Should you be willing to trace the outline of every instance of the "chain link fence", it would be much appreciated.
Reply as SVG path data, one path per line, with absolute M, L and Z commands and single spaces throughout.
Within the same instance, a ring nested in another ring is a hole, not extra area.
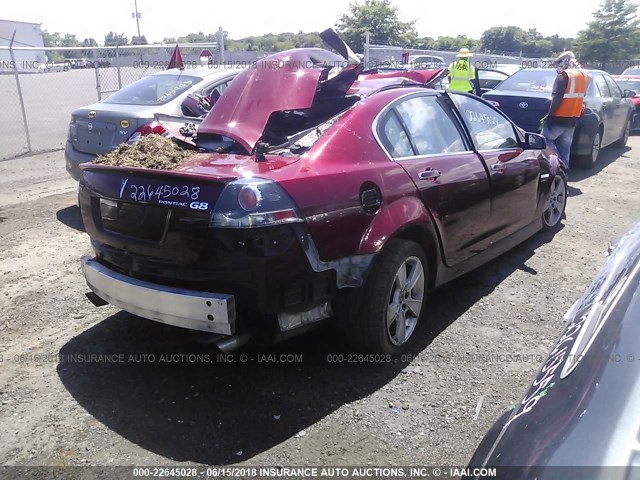
M 22 116 L 17 85 L 14 75 L 0 75 L 0 126 L 2 133 L 0 136 L 2 140 L 0 144 L 0 159 L 7 158 L 20 153 L 28 151 L 29 147 L 26 135 L 27 130 Z
M 368 68 L 374 68 L 378 67 L 397 68 L 404 64 L 407 64 L 412 57 L 421 56 L 434 57 L 433 62 L 440 58 L 445 65 L 449 65 L 456 57 L 457 51 L 451 51 L 424 49 L 414 49 L 395 46 L 370 44 L 367 49 L 365 45 L 365 59 Z M 523 57 L 516 53 L 511 53 L 507 55 L 488 52 L 473 52 L 472 60 L 475 66 L 483 68 L 495 68 L 495 66 L 503 64 L 523 64 L 523 62 L 540 61 L 545 59 L 535 58 Z

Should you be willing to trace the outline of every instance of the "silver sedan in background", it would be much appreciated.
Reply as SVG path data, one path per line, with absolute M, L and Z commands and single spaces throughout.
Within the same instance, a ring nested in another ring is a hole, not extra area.
M 164 134 L 164 128 L 153 119 L 156 114 L 183 116 L 198 116 L 208 110 L 221 95 L 231 81 L 241 70 L 200 67 L 184 70 L 176 69 L 169 69 L 145 77 L 123 88 L 102 101 L 75 110 L 72 114 L 65 150 L 66 169 L 73 178 L 78 180 L 81 173 L 79 165 L 94 160 L 96 156 L 108 153 L 122 143 L 135 143 L 141 136 L 153 133 Z

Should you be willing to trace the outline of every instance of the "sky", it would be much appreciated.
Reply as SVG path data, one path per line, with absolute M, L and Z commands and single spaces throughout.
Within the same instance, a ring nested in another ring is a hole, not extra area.
M 340 16 L 348 10 L 346 0 L 325 0 L 310 2 L 295 0 L 235 0 L 226 2 L 207 0 L 136 0 L 141 13 L 140 30 L 150 43 L 159 42 L 165 37 L 180 37 L 192 32 L 214 33 L 220 26 L 229 33 L 230 38 L 235 39 L 268 33 L 321 31 L 336 25 Z M 483 31 L 494 26 L 514 25 L 526 29 L 535 28 L 545 36 L 556 34 L 566 37 L 575 36 L 592 18 L 592 13 L 597 10 L 602 0 L 582 0 L 578 6 L 577 1 L 540 0 L 526 4 L 515 1 L 493 0 L 456 0 L 454 13 L 452 3 L 445 0 L 391 0 L 398 7 L 400 20 L 415 20 L 419 36 L 465 35 L 479 39 Z M 17 1 L 3 0 L 0 19 L 40 23 L 48 32 L 74 33 L 79 40 L 94 38 L 101 44 L 109 31 L 124 33 L 129 39 L 136 34 L 136 23 L 131 14 L 135 11 L 134 0 L 111 0 L 100 5 L 96 1 L 44 0 L 29 0 Z

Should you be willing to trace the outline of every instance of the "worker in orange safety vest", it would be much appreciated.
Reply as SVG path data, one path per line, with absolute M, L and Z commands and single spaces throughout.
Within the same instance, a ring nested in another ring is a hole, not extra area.
M 546 138 L 548 144 L 557 154 L 559 158 L 569 170 L 571 148 L 574 132 L 579 119 L 582 115 L 584 98 L 588 87 L 589 77 L 582 69 L 573 52 L 567 51 L 555 58 L 558 74 L 555 80 L 552 92 L 552 100 L 548 114 L 541 122 L 543 126 L 541 134 Z

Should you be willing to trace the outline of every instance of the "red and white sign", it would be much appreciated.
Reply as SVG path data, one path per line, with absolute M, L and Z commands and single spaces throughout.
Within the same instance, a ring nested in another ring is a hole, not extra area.
M 200 54 L 200 63 L 204 65 L 204 64 L 208 64 L 209 65 L 213 64 L 214 59 L 214 55 L 213 54 L 210 50 L 206 49 L 204 49 Z

